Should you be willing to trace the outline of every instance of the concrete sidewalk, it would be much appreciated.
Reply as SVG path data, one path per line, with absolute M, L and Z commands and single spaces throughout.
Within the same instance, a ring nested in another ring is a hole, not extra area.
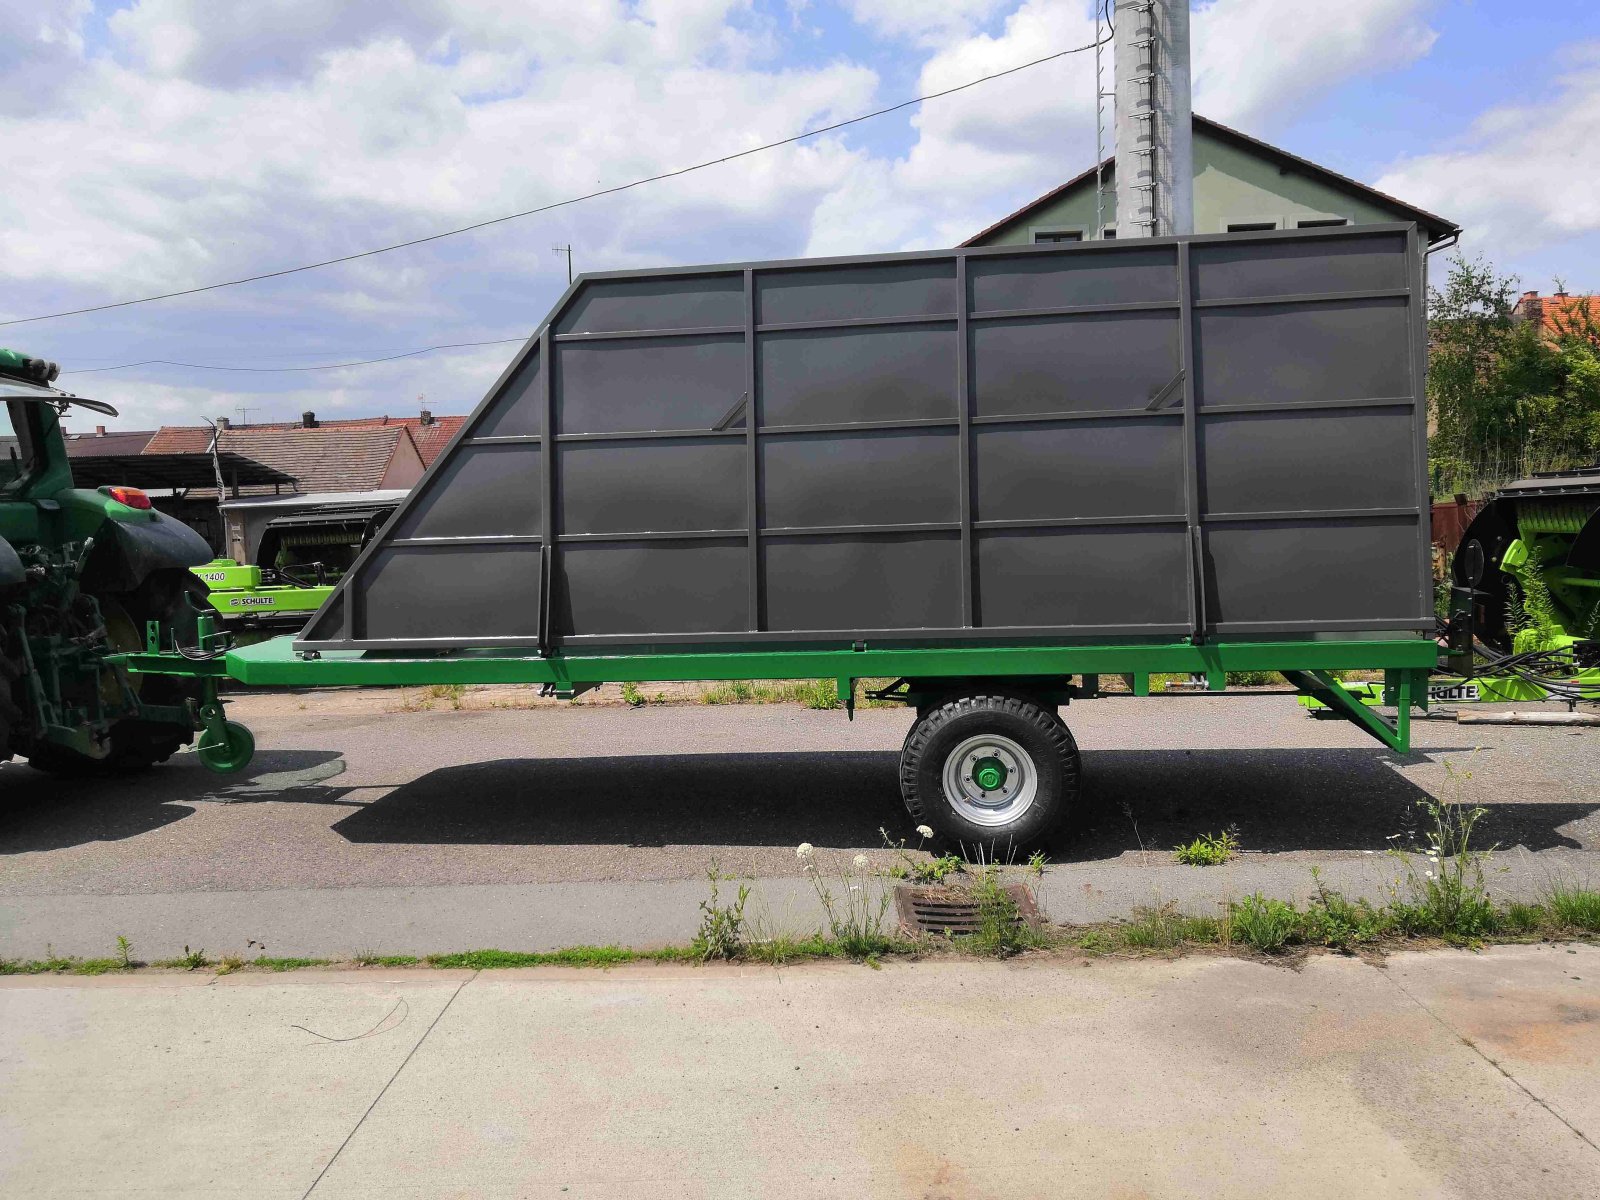
M 1353 959 L 1313 957 L 1300 969 L 1200 955 L 1171 961 L 936 961 L 872 970 L 852 965 L 461 973 L 425 971 L 6 979 L 0 982 L 0 1193 L 9 1196 L 490 1197 L 1062 1197 L 1567 1197 L 1600 1195 L 1600 949 L 1535 946 L 1395 956 L 1382 969 Z

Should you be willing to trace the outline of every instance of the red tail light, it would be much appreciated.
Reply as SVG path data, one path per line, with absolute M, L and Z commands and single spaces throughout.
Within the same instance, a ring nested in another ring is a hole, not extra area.
M 148 510 L 152 507 L 150 499 L 146 492 L 137 488 L 121 486 L 111 486 L 103 489 L 110 498 L 128 507 L 143 510 Z

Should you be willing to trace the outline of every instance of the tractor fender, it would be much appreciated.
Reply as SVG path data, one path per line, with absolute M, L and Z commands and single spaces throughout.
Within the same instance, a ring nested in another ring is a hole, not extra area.
M 88 591 L 130 592 L 157 570 L 200 566 L 214 559 L 213 551 L 204 538 L 175 518 L 152 511 L 139 513 L 139 521 L 125 521 L 109 515 L 96 532 L 96 544 L 85 567 L 82 584 Z
M 17 552 L 8 540 L 0 536 L 0 589 L 21 584 L 26 580 L 25 568 Z

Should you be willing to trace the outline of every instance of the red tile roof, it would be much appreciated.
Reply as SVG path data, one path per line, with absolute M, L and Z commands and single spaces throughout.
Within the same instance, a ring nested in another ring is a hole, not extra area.
M 307 428 L 300 425 L 252 425 L 220 430 L 217 448 L 238 453 L 295 477 L 300 492 L 346 492 L 378 489 L 403 440 L 412 440 L 406 423 L 377 424 L 375 420 L 330 422 Z M 160 429 L 145 447 L 145 453 L 158 454 L 206 452 L 211 442 L 210 427 L 171 426 Z M 247 494 L 271 489 L 241 488 Z
M 431 464 L 466 420 L 464 415 L 432 416 L 425 425 L 420 416 L 347 418 L 326 420 L 320 419 L 309 432 L 380 428 L 404 428 L 408 430 L 425 467 Z M 207 426 L 173 426 L 162 428 L 163 446 L 172 451 L 203 451 L 210 445 L 211 429 Z M 233 427 L 223 435 L 271 431 L 302 430 L 301 422 L 257 423 Z
M 1537 291 L 1524 292 L 1513 308 L 1513 317 L 1538 322 L 1545 333 L 1553 338 L 1559 338 L 1565 334 L 1582 332 L 1585 328 L 1600 324 L 1600 295 L 1572 295 L 1564 293 L 1542 298 Z

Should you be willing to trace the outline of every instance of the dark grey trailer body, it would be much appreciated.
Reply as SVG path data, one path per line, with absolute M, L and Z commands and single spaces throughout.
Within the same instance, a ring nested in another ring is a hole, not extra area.
M 935 252 L 585 275 L 573 285 L 295 644 L 306 649 L 701 647 L 806 644 L 1246 639 L 1432 628 L 1425 438 L 1423 255 L 1414 226 L 1397 225 Z

